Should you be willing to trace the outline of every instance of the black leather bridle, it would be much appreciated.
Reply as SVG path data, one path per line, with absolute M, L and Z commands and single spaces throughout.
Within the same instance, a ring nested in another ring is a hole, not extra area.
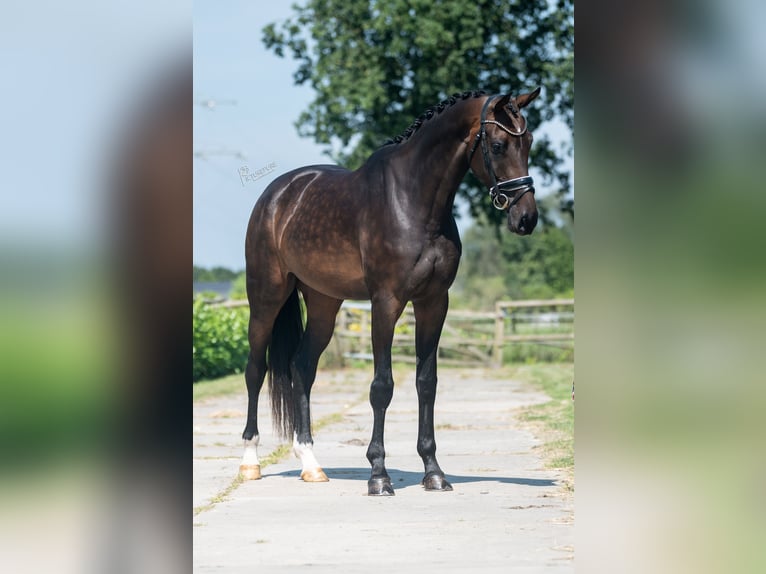
M 514 205 L 528 192 L 534 193 L 533 178 L 529 175 L 510 179 L 498 182 L 493 168 L 491 164 L 487 142 L 486 129 L 486 124 L 494 124 L 513 136 L 520 137 L 528 130 L 525 118 L 523 130 L 515 132 L 499 122 L 486 119 L 488 107 L 500 96 L 491 96 L 485 102 L 481 112 L 480 121 L 480 129 L 477 134 L 468 157 L 469 166 L 478 144 L 481 143 L 482 151 L 485 167 L 491 181 L 491 187 L 488 191 L 494 207 L 501 210 L 509 209 Z M 516 194 L 511 198 L 508 194 Z

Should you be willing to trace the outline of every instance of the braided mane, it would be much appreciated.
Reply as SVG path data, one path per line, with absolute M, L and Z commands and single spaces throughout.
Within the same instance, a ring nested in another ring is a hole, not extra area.
M 428 108 L 401 134 L 386 141 L 384 145 L 397 144 L 404 142 L 415 132 L 419 129 L 424 122 L 432 118 L 436 114 L 441 114 L 445 109 L 454 105 L 459 100 L 465 100 L 469 98 L 475 98 L 486 94 L 486 92 L 480 90 L 478 91 L 467 91 L 460 93 L 456 93 L 437 104 Z

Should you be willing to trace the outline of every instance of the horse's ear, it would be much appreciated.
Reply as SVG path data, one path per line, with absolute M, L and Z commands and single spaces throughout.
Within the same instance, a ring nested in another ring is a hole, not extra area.
M 496 104 L 495 102 L 494 109 L 496 110 L 500 110 L 504 107 L 508 105 L 511 100 L 511 94 L 504 94 Z
M 516 103 L 519 108 L 523 108 L 525 107 L 539 96 L 541 89 L 539 86 L 535 90 L 530 93 L 521 95 L 516 98 Z

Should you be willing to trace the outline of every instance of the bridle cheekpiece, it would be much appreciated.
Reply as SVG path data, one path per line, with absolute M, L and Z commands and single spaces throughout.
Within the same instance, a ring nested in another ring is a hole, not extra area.
M 480 142 L 485 166 L 491 181 L 489 193 L 493 206 L 500 210 L 510 209 L 514 205 L 528 192 L 534 193 L 533 179 L 530 175 L 505 180 L 498 182 L 497 177 L 491 164 L 487 142 L 486 125 L 492 123 L 511 135 L 517 137 L 523 136 L 527 130 L 527 124 L 525 118 L 523 129 L 517 132 L 510 129 L 498 121 L 486 119 L 488 107 L 500 96 L 492 96 L 487 99 L 482 108 L 480 119 L 480 129 L 477 134 L 468 157 L 469 167 L 477 146 Z M 515 107 L 511 107 L 511 111 L 516 115 L 521 116 Z M 516 193 L 512 198 L 507 195 Z

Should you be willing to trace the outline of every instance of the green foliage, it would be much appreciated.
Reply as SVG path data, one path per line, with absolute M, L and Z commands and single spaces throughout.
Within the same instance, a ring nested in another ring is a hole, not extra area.
M 246 287 L 246 277 L 245 272 L 241 272 L 241 273 L 237 275 L 232 284 L 231 290 L 229 294 L 229 299 L 234 300 L 244 300 L 247 298 Z
M 70 466 L 81 454 L 90 454 L 113 440 L 114 400 L 112 381 L 120 374 L 116 369 L 119 328 L 115 327 L 112 303 L 104 289 L 105 279 L 92 276 L 72 282 L 54 269 L 50 283 L 40 287 L 31 283 L 11 264 L 10 280 L 22 282 L 10 288 L 10 281 L 0 286 L 0 382 L 0 450 L 3 456 L 2 474 L 31 471 L 39 476 L 49 465 L 63 461 Z M 81 271 L 74 262 L 71 269 Z
M 209 269 L 193 265 L 193 281 L 212 282 L 216 282 L 229 281 L 233 280 L 238 276 L 238 272 L 233 271 L 225 267 L 217 266 Z
M 294 5 L 295 15 L 282 23 L 267 25 L 263 30 L 264 45 L 282 58 L 288 51 L 299 64 L 293 78 L 298 85 L 310 84 L 316 96 L 295 122 L 299 133 L 327 146 L 330 157 L 352 169 L 358 167 L 381 143 L 403 131 L 423 110 L 455 92 L 474 89 L 519 94 L 543 86 L 543 97 L 526 110 L 531 129 L 548 120 L 559 119 L 573 130 L 573 37 L 574 9 L 572 0 L 558 0 L 555 4 L 542 0 L 521 0 L 511 3 L 501 0 L 466 2 L 462 0 L 388 0 L 309 0 L 301 5 Z M 562 204 L 569 193 L 569 173 L 561 165 L 572 149 L 556 150 L 548 139 L 539 137 L 532 149 L 531 164 L 538 167 Z M 485 192 L 472 177 L 458 191 L 468 201 L 473 215 L 484 212 L 493 222 L 501 217 L 486 201 Z
M 247 308 L 230 308 L 212 307 L 204 303 L 201 298 L 195 298 L 193 305 L 193 380 L 209 379 L 233 373 L 241 373 L 245 368 L 249 351 L 247 333 L 249 313 Z
M 210 301 L 219 299 L 220 295 L 216 292 L 214 291 L 205 290 L 198 293 L 197 295 L 203 299 Z
M 457 278 L 452 291 L 452 301 L 457 306 L 491 309 L 497 299 L 545 299 L 557 297 L 572 297 L 574 289 L 574 249 L 572 241 L 564 230 L 549 224 L 535 231 L 532 235 L 521 237 L 484 225 L 476 225 L 468 229 L 463 238 L 463 254 Z
M 515 342 L 506 344 L 503 351 L 503 363 L 507 365 L 516 365 L 521 364 L 532 365 L 544 363 L 553 363 L 572 362 L 574 359 L 574 349 L 572 344 L 546 344 L 535 342 Z

